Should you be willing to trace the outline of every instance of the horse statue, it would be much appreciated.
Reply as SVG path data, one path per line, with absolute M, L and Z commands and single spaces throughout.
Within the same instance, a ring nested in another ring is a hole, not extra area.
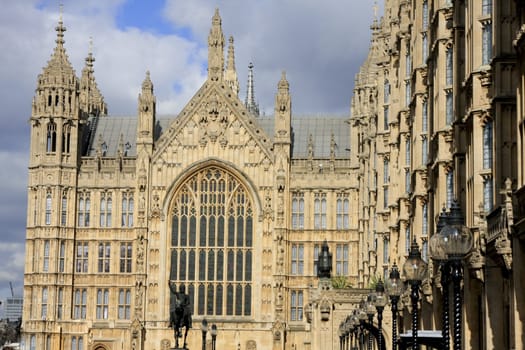
M 170 327 L 172 327 L 174 331 L 175 343 L 175 349 L 179 348 L 179 340 L 182 336 L 182 328 L 185 328 L 183 340 L 183 348 L 187 350 L 187 336 L 188 332 L 192 325 L 191 310 L 190 302 L 189 297 L 185 292 L 185 286 L 181 285 L 178 292 L 176 291 L 174 286 L 169 282 L 169 285 L 174 301 L 170 309 Z

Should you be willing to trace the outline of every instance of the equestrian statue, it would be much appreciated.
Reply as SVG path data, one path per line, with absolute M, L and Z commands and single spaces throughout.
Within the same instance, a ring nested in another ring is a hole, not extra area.
M 171 293 L 172 301 L 170 304 L 170 327 L 172 327 L 174 331 L 175 343 L 175 349 L 179 349 L 179 340 L 182 336 L 182 328 L 185 328 L 183 340 L 183 349 L 187 349 L 187 335 L 189 330 L 192 326 L 192 314 L 189 296 L 185 292 L 185 285 L 180 285 L 178 293 L 176 290 L 175 285 L 170 282 L 169 286 Z

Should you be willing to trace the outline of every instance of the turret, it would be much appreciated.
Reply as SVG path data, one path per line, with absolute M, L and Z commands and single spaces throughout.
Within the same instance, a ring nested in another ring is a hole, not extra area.
M 255 102 L 254 79 L 253 71 L 254 65 L 250 62 L 248 66 L 249 71 L 248 72 L 248 76 L 247 93 L 245 101 L 245 105 L 249 112 L 250 112 L 255 116 L 259 116 L 259 107 L 257 103 Z
M 286 78 L 285 72 L 283 72 L 281 79 L 278 84 L 278 92 L 275 101 L 275 129 L 274 144 L 279 144 L 277 143 L 289 145 L 291 144 L 291 98 L 289 92 L 289 84 Z
M 92 42 L 90 39 L 90 47 L 88 55 L 85 60 L 85 65 L 82 71 L 80 82 L 80 94 L 79 98 L 80 102 L 80 108 L 82 112 L 81 118 L 84 119 L 91 115 L 107 115 L 107 106 L 95 80 L 93 65 L 95 59 L 92 53 Z
M 154 137 L 154 133 L 156 113 L 156 98 L 153 89 L 153 84 L 150 78 L 150 72 L 146 71 L 146 76 L 142 84 L 142 90 L 138 98 L 138 109 L 137 144 L 137 153 L 139 153 L 139 149 L 142 144 L 145 147 L 148 154 L 151 154 Z
M 227 83 L 237 96 L 239 92 L 239 83 L 237 74 L 235 66 L 234 41 L 233 36 L 230 36 L 229 40 L 229 44 L 227 61 L 227 65 L 224 78 Z
M 212 19 L 212 25 L 208 39 L 208 79 L 212 81 L 218 81 L 223 79 L 224 63 L 224 36 L 222 30 L 221 23 L 221 18 L 219 14 L 219 10 L 217 8 L 214 15 Z

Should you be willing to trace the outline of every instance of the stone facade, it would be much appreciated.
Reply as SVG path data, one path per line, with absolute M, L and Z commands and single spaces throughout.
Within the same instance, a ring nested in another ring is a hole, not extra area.
M 137 115 L 129 118 L 110 116 L 94 77 L 94 57 L 89 53 L 81 77 L 77 78 L 65 52 L 63 20 L 57 25 L 57 46 L 38 80 L 32 109 L 27 222 L 27 254 L 24 292 L 23 339 L 28 349 L 132 349 L 165 350 L 174 346 L 173 332 L 169 327 L 170 285 L 184 286 L 192 301 L 193 327 L 189 335 L 189 349 L 201 348 L 200 322 L 204 319 L 218 327 L 217 346 L 244 349 L 310 349 L 309 327 L 303 310 L 317 284 L 315 258 L 324 239 L 333 253 L 334 274 L 343 276 L 356 288 L 366 284 L 360 271 L 362 242 L 358 232 L 358 180 L 347 151 L 350 133 L 347 117 L 292 118 L 290 87 L 284 72 L 277 85 L 274 116 L 260 118 L 251 106 L 244 105 L 238 97 L 239 86 L 234 60 L 233 37 L 225 60 L 225 42 L 218 10 L 213 17 L 209 38 L 208 79 L 177 116 L 157 117 L 153 81 L 147 72 L 138 99 Z

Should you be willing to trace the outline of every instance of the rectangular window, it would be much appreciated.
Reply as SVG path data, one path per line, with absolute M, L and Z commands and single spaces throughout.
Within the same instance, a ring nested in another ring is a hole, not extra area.
M 132 267 L 132 243 L 128 242 L 124 243 L 121 243 L 120 248 L 120 272 L 123 273 L 130 273 L 132 270 L 131 265 Z
M 318 275 L 318 262 L 320 250 L 320 246 L 319 244 L 315 244 L 314 247 L 313 266 L 314 277 Z
M 84 350 L 83 343 L 83 337 L 81 337 L 73 336 L 71 340 L 71 350 Z
M 411 189 L 411 176 L 410 171 L 409 169 L 405 169 L 405 191 L 406 193 L 410 193 Z
M 131 290 L 129 289 L 120 289 L 119 292 L 118 319 L 130 319 L 131 301 Z
M 63 303 L 64 297 L 63 292 L 63 288 L 59 288 L 58 290 L 57 301 L 57 319 L 59 319 L 59 320 L 63 318 Z
M 99 319 L 108 319 L 109 299 L 109 290 L 107 289 L 97 289 L 97 295 L 96 314 L 96 318 Z
M 427 203 L 424 203 L 422 207 L 422 230 L 421 234 L 424 236 L 428 235 L 428 207 Z
M 407 52 L 405 56 L 405 76 L 406 78 L 410 78 L 412 69 L 412 62 L 411 57 L 410 48 L 407 44 Z
M 387 158 L 384 159 L 383 176 L 383 184 L 387 184 L 390 182 L 389 169 L 389 159 Z
M 482 0 L 482 13 L 484 16 L 491 15 L 492 13 L 492 0 Z
M 42 294 L 41 313 L 41 317 L 43 320 L 47 319 L 47 315 L 48 297 L 48 291 L 47 287 L 44 287 L 42 290 Z
M 66 225 L 67 221 L 67 196 L 65 193 L 62 198 L 61 207 L 61 224 L 62 226 Z
M 487 121 L 483 128 L 483 169 L 491 169 L 493 160 L 493 142 L 492 121 Z
M 484 205 L 484 209 L 485 213 L 489 213 L 493 208 L 493 187 L 492 180 L 493 179 L 489 178 L 483 182 L 483 189 Z
M 389 191 L 388 187 L 384 187 L 383 190 L 383 195 L 384 203 L 383 207 L 384 209 L 388 209 L 389 201 Z
M 450 170 L 446 175 L 446 187 L 447 193 L 446 202 L 446 206 L 447 208 L 451 208 L 452 202 L 454 198 L 454 188 L 453 175 L 454 175 L 452 170 Z
M 133 225 L 133 220 L 134 202 L 133 195 L 129 193 L 125 193 L 123 194 L 122 203 L 122 215 L 121 226 L 124 227 L 132 227 Z
M 389 106 L 384 106 L 384 130 L 388 130 L 389 128 Z
M 336 275 L 341 276 L 347 276 L 348 274 L 349 258 L 349 246 L 346 244 L 337 244 L 336 247 Z
M 90 225 L 90 197 L 89 193 L 83 193 L 79 195 L 78 216 L 78 226 L 81 227 L 89 227 Z
M 43 264 L 43 272 L 48 272 L 49 270 L 50 245 L 50 241 L 49 240 L 45 240 L 47 241 L 44 241 L 44 245 Z
M 111 227 L 112 211 L 112 199 L 110 194 L 102 194 L 102 197 L 100 203 L 100 227 Z
M 388 80 L 385 80 L 384 85 L 384 102 L 385 104 L 389 103 L 390 97 L 390 85 Z
M 76 319 L 86 319 L 86 315 L 87 295 L 87 290 L 85 289 L 75 289 L 74 293 L 73 314 L 73 318 Z
M 427 30 L 428 26 L 428 18 L 429 20 L 428 11 L 428 4 L 427 0 L 424 0 L 422 6 L 422 20 L 423 18 L 422 24 L 423 30 Z
M 349 229 L 349 200 L 347 194 L 341 193 L 337 194 L 336 215 L 337 216 L 336 221 L 337 229 Z
M 425 166 L 428 162 L 428 141 L 426 137 L 427 136 L 423 136 L 422 141 L 422 165 Z
M 292 196 L 292 228 L 295 229 L 300 229 L 304 228 L 304 198 L 302 193 L 293 193 Z
M 428 240 L 424 239 L 422 242 L 421 256 L 424 261 L 427 262 L 428 262 Z
M 302 321 L 303 319 L 303 291 L 298 291 L 294 290 L 292 291 L 291 292 L 291 321 Z
M 405 164 L 406 166 L 410 166 L 411 160 L 411 142 L 410 138 L 407 137 L 407 138 L 405 142 Z
M 60 241 L 59 256 L 59 262 L 58 271 L 60 272 L 64 272 L 65 270 L 65 243 L 64 241 Z
M 405 232 L 405 254 L 409 254 L 411 242 L 411 234 L 410 227 L 406 227 Z
M 488 23 L 484 23 L 482 29 L 482 64 L 485 65 L 489 65 L 492 58 L 492 25 L 489 21 Z
M 88 271 L 88 253 L 89 255 L 88 246 L 88 242 L 77 242 L 76 245 L 76 270 L 74 270 L 78 273 L 87 273 Z
M 425 65 L 428 57 L 428 38 L 426 33 L 423 33 L 422 36 L 422 64 Z
M 46 225 L 50 225 L 51 224 L 51 220 L 52 202 L 52 197 L 50 193 L 48 193 L 46 197 L 46 204 L 45 219 L 45 223 Z
M 446 51 L 446 85 L 448 86 L 452 86 L 453 82 L 453 52 L 452 48 L 448 48 Z
M 304 273 L 304 245 L 302 244 L 292 244 L 292 253 L 291 270 L 291 274 L 294 275 L 303 275 Z
M 422 110 L 422 130 L 423 132 L 427 132 L 428 130 L 428 102 L 426 99 L 423 101 Z
M 327 225 L 327 208 L 326 193 L 316 193 L 314 201 L 314 229 L 326 229 Z
M 109 242 L 102 242 L 104 243 L 99 243 L 98 250 L 98 272 L 101 273 L 109 273 L 110 271 L 110 260 L 111 246 Z
M 389 262 L 389 241 L 388 239 L 384 239 L 383 242 L 383 265 L 387 265 Z
M 409 80 L 408 79 L 405 83 L 405 107 L 409 107 L 411 100 L 411 84 Z

